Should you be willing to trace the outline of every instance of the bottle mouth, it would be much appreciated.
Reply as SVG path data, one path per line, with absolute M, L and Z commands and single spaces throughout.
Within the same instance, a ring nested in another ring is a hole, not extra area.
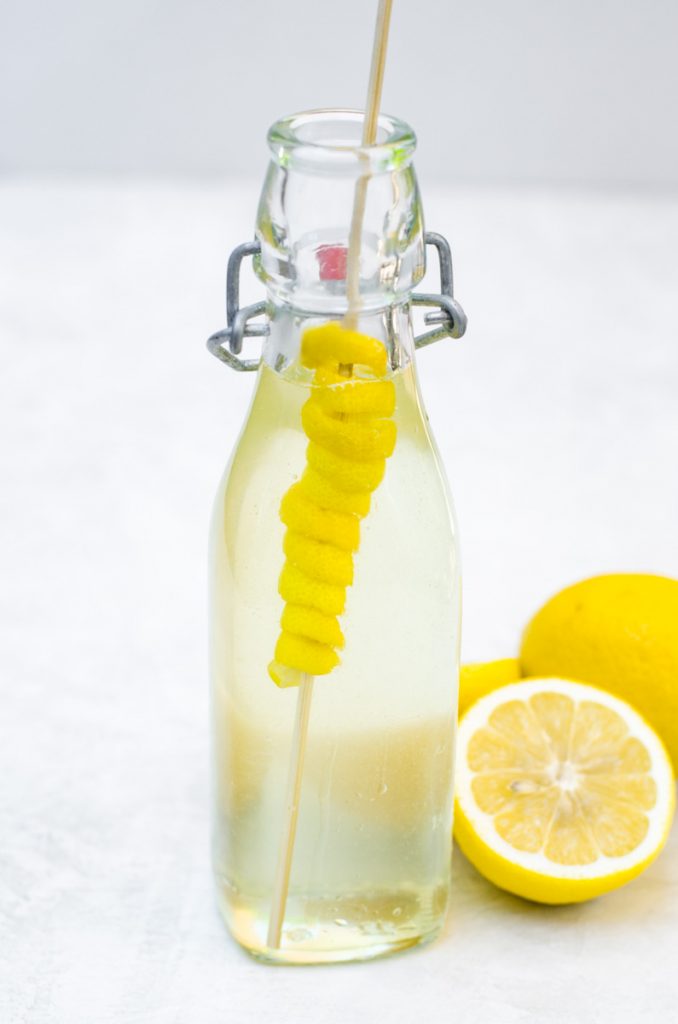
M 371 145 L 362 145 L 362 133 L 365 114 L 362 110 L 336 108 L 313 110 L 290 115 L 274 123 L 268 132 L 267 141 L 275 159 L 283 167 L 293 167 L 316 173 L 355 174 L 368 174 L 385 173 L 402 168 L 409 163 L 416 146 L 416 136 L 411 127 L 403 121 L 386 114 L 379 114 L 377 128 L 377 141 Z

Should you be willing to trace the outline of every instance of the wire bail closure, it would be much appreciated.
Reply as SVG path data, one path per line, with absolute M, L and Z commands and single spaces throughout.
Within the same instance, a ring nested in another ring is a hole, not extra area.
M 266 337 L 270 332 L 269 323 L 251 323 L 255 318 L 266 314 L 267 304 L 266 299 L 241 308 L 239 304 L 239 287 L 241 263 L 247 257 L 257 257 L 262 250 L 258 239 L 238 245 L 232 252 L 228 261 L 226 283 L 226 297 L 227 327 L 209 336 L 207 347 L 212 354 L 236 371 L 245 372 L 257 370 L 261 359 L 240 359 L 244 337 Z M 433 232 L 425 232 L 425 245 L 435 247 L 438 256 L 441 292 L 437 293 L 413 293 L 410 300 L 413 306 L 435 308 L 424 316 L 425 325 L 439 325 L 415 337 L 415 349 L 422 348 L 446 337 L 458 339 L 464 335 L 467 325 L 467 318 L 461 306 L 454 297 L 452 258 L 449 244 L 443 235 Z

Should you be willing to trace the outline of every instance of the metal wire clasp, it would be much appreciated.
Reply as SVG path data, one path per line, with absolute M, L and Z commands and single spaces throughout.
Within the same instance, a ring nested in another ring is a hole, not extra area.
M 241 263 L 245 257 L 259 255 L 261 248 L 259 241 L 255 240 L 238 245 L 232 252 L 228 261 L 226 283 L 226 297 L 227 327 L 211 335 L 206 344 L 211 353 L 237 371 L 245 372 L 259 369 L 260 359 L 239 359 L 244 337 L 261 337 L 269 334 L 270 328 L 268 323 L 252 324 L 248 322 L 256 317 L 266 313 L 267 304 L 264 300 L 243 308 L 239 308 L 239 288 Z
M 431 245 L 435 247 L 438 255 L 440 274 L 440 293 L 413 293 L 411 300 L 413 306 L 438 307 L 438 311 L 426 314 L 424 320 L 427 325 L 440 324 L 437 328 L 414 337 L 417 350 L 445 337 L 460 338 L 464 335 L 467 325 L 467 318 L 460 304 L 455 300 L 453 292 L 453 272 L 450 246 L 444 236 L 434 232 L 426 232 L 424 237 L 426 246 Z
M 244 337 L 265 337 L 271 331 L 268 323 L 249 323 L 253 319 L 266 313 L 267 301 L 261 301 L 245 307 L 239 308 L 239 287 L 241 263 L 246 256 L 258 256 L 261 251 L 260 243 L 256 240 L 238 245 L 230 255 L 227 268 L 226 293 L 227 327 L 209 336 L 207 347 L 211 353 L 238 372 L 258 370 L 260 359 L 240 359 Z M 415 337 L 415 347 L 419 349 L 445 337 L 460 338 L 466 332 L 467 318 L 461 306 L 454 298 L 452 260 L 449 244 L 443 236 L 434 232 L 426 232 L 424 244 L 435 246 L 438 255 L 441 293 L 414 293 L 411 297 L 412 306 L 437 307 L 437 311 L 425 314 L 426 325 L 437 324 L 435 328 Z

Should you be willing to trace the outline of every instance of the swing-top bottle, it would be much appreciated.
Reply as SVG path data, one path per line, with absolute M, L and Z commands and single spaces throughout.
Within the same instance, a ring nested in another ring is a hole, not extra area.
M 318 963 L 369 958 L 432 939 L 443 925 L 449 895 L 460 606 L 459 555 L 451 500 L 416 381 L 415 348 L 465 330 L 464 314 L 453 298 L 449 250 L 441 235 L 426 235 L 412 158 L 416 140 L 407 125 L 382 115 L 376 146 L 360 146 L 361 113 L 320 110 L 292 117 L 275 124 L 267 137 L 272 155 L 258 210 L 255 239 L 235 251 L 229 266 L 228 327 L 210 338 L 210 349 L 235 369 L 257 369 L 252 405 L 215 500 L 210 543 L 211 655 L 214 784 L 213 861 L 219 904 L 228 926 L 240 945 L 262 959 L 291 963 Z M 288 811 L 286 792 L 299 680 L 314 677 L 292 862 L 278 948 L 267 942 L 281 834 Z M 349 311 L 347 260 L 358 180 L 366 193 L 360 234 L 359 309 Z M 239 262 L 247 255 L 266 289 L 265 301 L 238 309 Z M 424 274 L 427 251 L 440 257 L 441 290 L 435 295 L 414 292 Z M 427 306 L 429 330 L 415 340 L 411 316 L 413 305 Z M 264 337 L 260 361 L 243 357 L 244 338 Z

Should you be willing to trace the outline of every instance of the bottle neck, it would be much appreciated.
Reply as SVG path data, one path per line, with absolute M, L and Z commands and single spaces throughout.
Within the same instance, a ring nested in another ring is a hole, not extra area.
M 376 315 L 385 307 L 405 303 L 425 273 L 425 252 L 423 216 L 416 175 L 411 160 L 415 144 L 414 134 L 405 124 L 381 115 L 376 145 L 363 147 L 361 140 L 364 115 L 361 111 L 327 110 L 294 115 L 275 124 L 268 135 L 272 157 L 261 194 L 256 221 L 256 235 L 260 250 L 253 267 L 275 303 L 313 311 L 322 318 L 341 317 L 356 305 Z
M 263 346 L 262 361 L 277 373 L 285 373 L 299 365 L 299 356 L 302 336 L 305 328 L 336 320 L 341 321 L 342 313 L 334 315 L 305 312 L 277 302 L 269 301 L 270 331 Z M 402 369 L 413 362 L 414 339 L 409 296 L 403 301 L 377 309 L 361 310 L 351 328 L 383 342 L 388 354 L 388 365 L 392 373 Z

